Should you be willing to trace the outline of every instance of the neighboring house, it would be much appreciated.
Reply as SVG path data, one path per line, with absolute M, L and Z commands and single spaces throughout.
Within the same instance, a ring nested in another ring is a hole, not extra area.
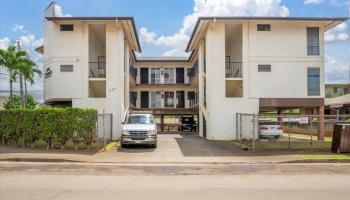
M 348 84 L 326 84 L 325 91 L 326 91 L 325 106 L 325 114 L 330 115 L 346 115 L 350 114 L 350 83 Z
M 326 98 L 331 98 L 340 96 L 348 94 L 350 94 L 350 83 L 346 83 L 348 84 L 326 84 L 325 86 Z
M 113 139 L 118 139 L 121 132 L 121 124 L 130 110 L 151 110 L 156 114 L 199 114 L 199 135 L 209 139 L 220 140 L 235 139 L 235 113 L 257 113 L 261 111 L 285 108 L 305 108 L 316 110 L 323 114 L 325 93 L 324 86 L 324 47 L 323 40 L 324 32 L 346 20 L 345 18 L 250 17 L 203 17 L 199 18 L 190 39 L 186 51 L 192 54 L 187 58 L 140 58 L 134 55 L 141 50 L 133 18 L 129 17 L 55 17 L 52 3 L 46 10 L 44 44 L 38 51 L 44 53 L 44 96 L 45 104 L 53 106 L 66 106 L 96 108 L 100 112 L 111 113 L 113 117 Z

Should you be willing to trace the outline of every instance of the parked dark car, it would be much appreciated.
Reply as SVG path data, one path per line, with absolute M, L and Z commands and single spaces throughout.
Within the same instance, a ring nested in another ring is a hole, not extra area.
M 191 131 L 195 131 L 197 130 L 197 126 L 196 121 L 195 121 L 193 116 L 187 116 L 185 117 L 180 117 L 180 124 L 178 128 L 179 131 L 189 130 Z

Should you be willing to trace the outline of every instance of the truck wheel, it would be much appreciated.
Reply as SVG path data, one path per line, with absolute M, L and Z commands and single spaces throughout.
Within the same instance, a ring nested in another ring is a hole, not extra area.
M 152 146 L 152 148 L 157 148 L 157 143 L 154 143 Z
M 121 143 L 121 147 L 123 148 L 127 148 L 127 145 L 123 143 Z

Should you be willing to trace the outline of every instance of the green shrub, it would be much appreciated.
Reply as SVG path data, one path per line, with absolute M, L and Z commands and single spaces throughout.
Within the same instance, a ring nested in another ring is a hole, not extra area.
M 96 136 L 96 131 L 97 111 L 93 109 L 67 108 L 38 108 L 36 109 L 18 109 L 4 110 L 0 111 L 0 135 L 3 142 L 7 144 L 12 142 L 17 144 L 22 140 L 24 145 L 32 144 L 40 139 L 46 142 L 48 149 L 53 147 L 56 142 L 63 148 L 67 141 L 72 140 L 76 147 L 82 142 L 91 148 L 91 146 Z

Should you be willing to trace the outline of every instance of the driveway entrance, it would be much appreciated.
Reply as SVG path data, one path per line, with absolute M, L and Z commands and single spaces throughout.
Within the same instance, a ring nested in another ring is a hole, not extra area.
M 257 161 L 260 161 L 259 156 L 255 155 L 251 152 L 244 151 L 237 147 L 230 141 L 213 141 L 202 138 L 195 134 L 188 132 L 182 133 L 178 132 L 176 133 L 158 134 L 158 148 L 154 149 L 146 146 L 133 146 L 126 148 L 118 147 L 112 151 L 101 153 L 95 156 L 94 160 L 104 162 L 116 162 L 127 163 L 131 162 L 136 163 L 195 163 L 218 162 L 236 162 L 245 161 L 253 158 L 250 156 L 256 156 Z M 262 161 L 269 161 L 266 158 Z

